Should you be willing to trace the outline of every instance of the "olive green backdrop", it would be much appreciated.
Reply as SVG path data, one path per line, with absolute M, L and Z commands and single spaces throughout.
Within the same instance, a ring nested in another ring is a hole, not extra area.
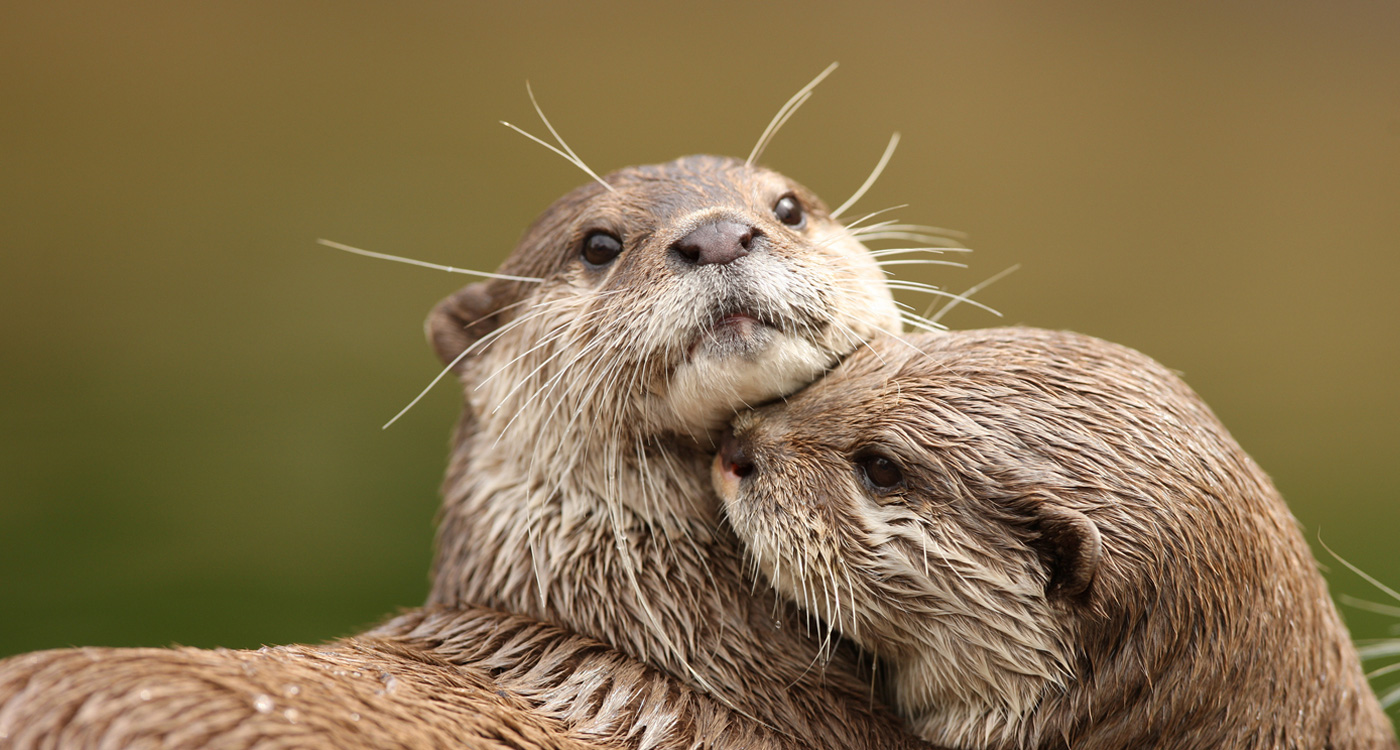
M 840 204 L 866 176 L 893 130 L 905 136 L 896 158 L 861 208 L 908 203 L 900 217 L 969 232 L 970 269 L 915 269 L 906 275 L 960 291 L 1017 262 L 1023 269 L 978 295 L 1015 323 L 1079 330 L 1137 347 L 1185 374 L 1282 488 L 1316 547 L 1319 539 L 1384 582 L 1400 585 L 1400 476 L 1397 472 L 1400 344 L 1400 3 L 1386 2 L 1115 3 L 938 3 L 518 4 L 309 2 L 5 2 L 0 12 L 0 655 L 75 644 L 245 646 L 339 637 L 424 598 L 438 483 L 458 396 L 444 385 L 387 432 L 379 429 L 438 369 L 420 333 L 423 316 L 465 278 L 342 254 L 314 244 L 317 237 L 459 266 L 495 267 L 530 220 L 554 198 L 587 179 L 567 163 L 497 124 L 503 118 L 540 132 L 524 91 L 527 78 L 570 145 L 599 171 L 700 151 L 745 155 L 781 102 L 834 59 L 843 65 L 776 139 L 763 160 Z M 1317 548 L 1336 591 L 1382 602 L 1385 597 Z M 1398 618 L 1345 609 L 1358 639 L 1394 635 Z M 948 317 L 960 329 L 1002 322 L 966 307 Z

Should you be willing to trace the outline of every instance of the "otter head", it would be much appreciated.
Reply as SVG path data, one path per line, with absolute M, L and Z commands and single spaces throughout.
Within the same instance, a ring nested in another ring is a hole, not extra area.
M 664 164 L 624 169 L 576 190 L 554 203 L 530 228 L 500 271 L 540 282 L 495 279 L 469 286 L 440 304 L 427 322 L 430 338 L 443 361 L 453 362 L 466 388 L 476 452 L 503 446 L 502 460 L 518 464 L 515 469 L 557 483 L 563 475 L 587 483 L 576 471 L 599 467 L 597 490 L 629 502 L 628 488 L 603 488 L 620 474 L 619 465 L 645 461 L 655 444 L 678 442 L 706 446 L 737 410 L 798 389 L 878 332 L 899 330 L 900 319 L 880 270 L 864 248 L 807 189 L 777 173 L 728 158 L 695 155 Z
M 1181 380 L 1137 352 L 1086 337 L 1023 328 L 877 340 L 796 396 L 738 417 L 713 466 L 713 477 L 731 521 L 760 571 L 783 593 L 889 663 L 891 698 L 925 738 L 954 747 L 1038 746 L 1041 737 L 1083 739 L 1087 731 L 1118 732 L 1119 747 L 1136 745 L 1130 732 L 1211 724 L 1211 711 L 1254 711 L 1232 702 L 1242 690 L 1270 704 L 1283 684 L 1303 696 L 1321 679 L 1312 654 L 1327 652 L 1308 638 L 1347 646 L 1295 524 L 1267 480 Z

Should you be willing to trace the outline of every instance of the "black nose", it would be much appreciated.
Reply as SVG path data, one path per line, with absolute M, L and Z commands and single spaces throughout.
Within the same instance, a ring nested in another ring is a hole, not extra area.
M 720 456 L 724 469 L 740 478 L 746 477 L 753 471 L 753 463 L 746 450 L 744 442 L 731 432 L 727 432 L 722 440 L 720 448 Z
M 674 243 L 670 248 L 685 262 L 696 265 L 717 264 L 727 264 L 749 253 L 754 240 L 760 234 L 756 228 L 740 222 L 731 220 L 719 220 L 702 225 Z

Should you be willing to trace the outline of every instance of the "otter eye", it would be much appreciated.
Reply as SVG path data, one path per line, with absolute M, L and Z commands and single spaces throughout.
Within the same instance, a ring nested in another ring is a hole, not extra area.
M 583 241 L 580 253 L 585 262 L 592 266 L 598 267 L 608 265 L 619 255 L 623 248 L 621 240 L 614 234 L 604 231 L 595 231 L 588 234 Z
M 800 228 L 805 225 L 806 215 L 797 199 L 791 195 L 785 195 L 775 203 L 773 211 L 776 218 L 785 225 L 795 228 Z
M 886 456 L 878 454 L 869 454 L 859 457 L 856 461 L 858 471 L 864 481 L 870 489 L 878 493 L 889 493 L 901 487 L 904 482 L 904 476 L 902 470 L 896 462 Z

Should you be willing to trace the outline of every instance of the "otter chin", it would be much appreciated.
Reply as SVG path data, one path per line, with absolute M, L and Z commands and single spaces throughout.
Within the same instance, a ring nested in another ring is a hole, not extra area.
M 888 698 L 923 738 L 953 748 L 1321 748 L 1396 748 L 1394 732 L 1378 703 L 1297 523 L 1267 477 L 1181 379 L 1141 353 L 1082 335 L 1014 328 L 874 340 L 822 379 L 784 400 L 737 417 L 711 466 L 712 481 L 753 565 L 783 595 L 880 658 Z

